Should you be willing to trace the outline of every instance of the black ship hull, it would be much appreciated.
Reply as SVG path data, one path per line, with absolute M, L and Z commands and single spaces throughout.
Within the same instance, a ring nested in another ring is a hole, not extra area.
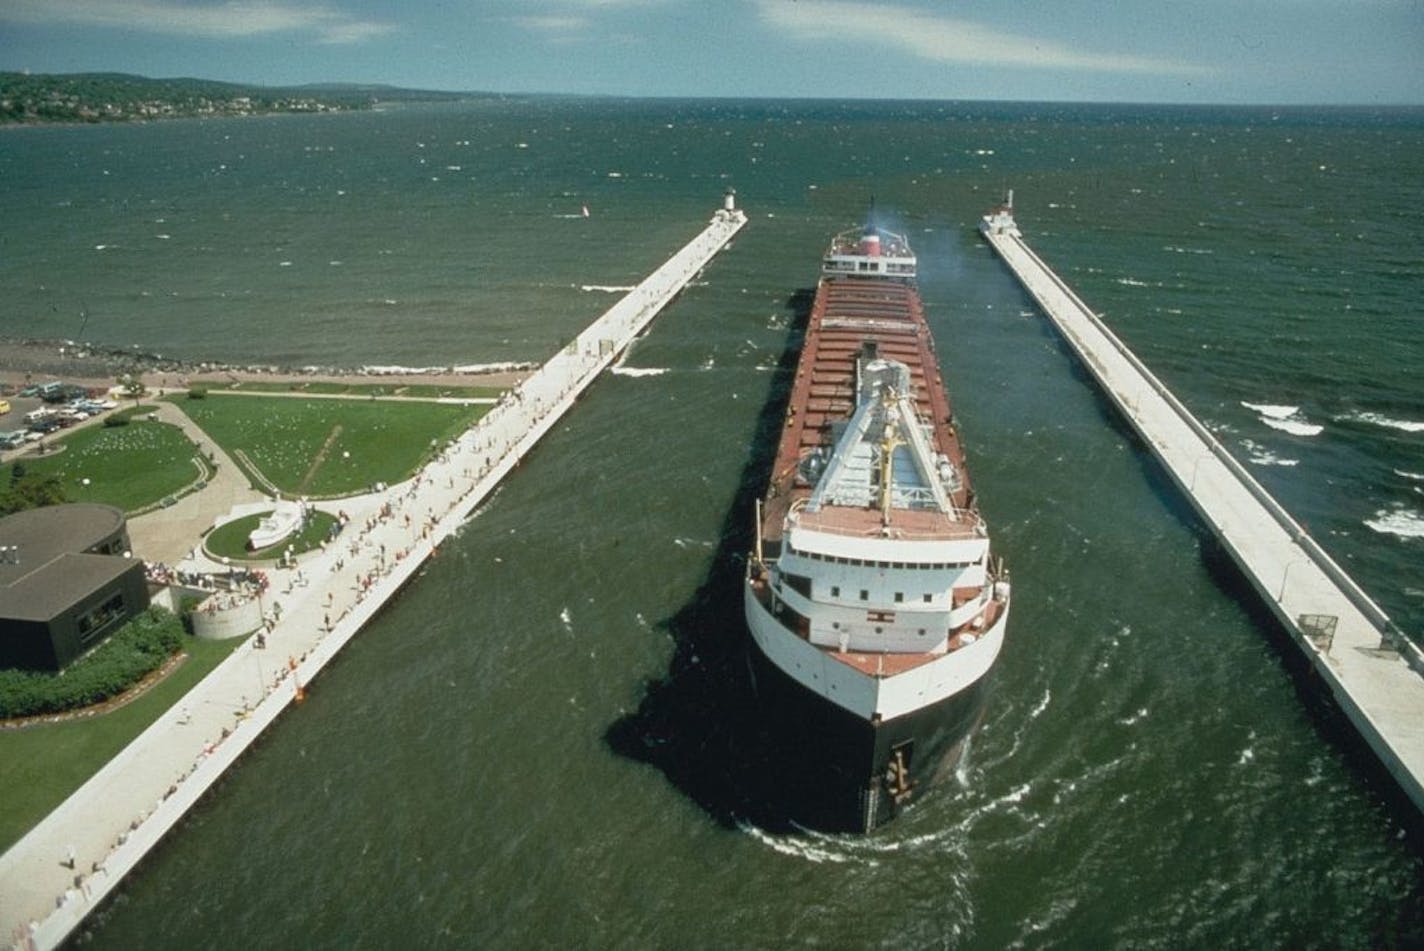
M 779 796 L 795 823 L 824 831 L 866 833 L 890 820 L 951 773 L 961 760 L 968 740 L 983 717 L 987 676 L 956 694 L 893 719 L 873 723 L 842 708 L 800 684 L 771 662 L 754 644 L 747 645 L 753 679 L 772 753 Z

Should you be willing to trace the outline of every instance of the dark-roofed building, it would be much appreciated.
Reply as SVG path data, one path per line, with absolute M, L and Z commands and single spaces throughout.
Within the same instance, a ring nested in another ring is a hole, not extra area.
M 148 606 L 149 599 L 142 560 L 126 557 L 130 546 L 123 513 L 115 507 L 95 504 L 67 504 L 31 509 L 0 519 L 0 667 L 59 670 L 94 646 Z

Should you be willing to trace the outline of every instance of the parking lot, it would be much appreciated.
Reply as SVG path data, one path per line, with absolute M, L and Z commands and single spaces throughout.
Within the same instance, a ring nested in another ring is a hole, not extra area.
M 7 461 L 44 442 L 46 438 L 98 418 L 118 407 L 119 403 L 109 398 L 106 386 L 88 387 L 78 384 L 54 381 L 25 387 L 10 395 L 0 395 L 0 409 L 8 409 L 0 415 L 0 461 Z

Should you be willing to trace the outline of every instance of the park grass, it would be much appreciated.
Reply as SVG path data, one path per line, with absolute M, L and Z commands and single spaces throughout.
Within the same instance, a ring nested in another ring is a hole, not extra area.
M 497 399 L 507 391 L 503 388 L 482 386 L 445 386 L 437 384 L 412 384 L 395 390 L 394 395 L 412 398 Z
M 286 496 L 335 497 L 367 491 L 376 482 L 396 483 L 412 475 L 432 454 L 432 444 L 441 445 L 459 434 L 487 411 L 488 407 L 408 402 L 252 396 L 239 398 L 173 399 L 174 403 L 245 469 L 243 457 Z
M 186 636 L 184 646 L 188 659 L 136 700 L 101 715 L 0 731 L 0 801 L 6 804 L 0 811 L 0 853 L 18 841 L 25 833 L 77 789 L 229 655 L 245 639 L 237 638 L 213 642 Z
M 505 392 L 505 388 L 489 386 L 467 385 L 377 383 L 352 383 L 333 381 L 304 381 L 282 382 L 245 381 L 238 383 L 213 382 L 196 384 L 195 388 L 217 393 L 305 394 L 351 396 L 398 396 L 423 399 L 458 398 L 462 399 L 497 398 Z
M 110 504 L 131 514 L 173 495 L 206 472 L 195 463 L 198 450 L 178 426 L 131 417 L 128 425 L 109 427 L 98 424 L 74 431 L 56 442 L 64 451 L 42 456 L 27 455 L 0 468 L 0 484 L 8 484 L 17 461 L 27 473 L 58 477 L 67 501 Z M 137 412 L 140 416 L 149 407 L 139 407 Z
M 336 517 L 324 511 L 311 510 L 307 523 L 302 529 L 275 545 L 256 551 L 246 550 L 247 536 L 257 527 L 261 520 L 271 514 L 270 510 L 229 522 L 213 530 L 204 541 L 204 546 L 209 555 L 218 559 L 229 558 L 235 561 L 249 561 L 272 560 L 279 558 L 289 545 L 293 546 L 294 553 L 299 555 L 318 547 L 328 536 L 332 526 L 337 523 Z

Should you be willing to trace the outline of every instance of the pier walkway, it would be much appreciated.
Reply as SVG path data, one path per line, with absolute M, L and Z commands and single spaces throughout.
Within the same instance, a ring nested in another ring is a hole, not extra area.
M 1182 491 L 1331 690 L 1343 711 L 1418 810 L 1424 810 L 1424 657 L 1389 618 L 1078 297 L 1023 241 L 1007 207 L 985 218 L 979 230 L 1051 320 Z
M 724 206 L 706 228 L 518 386 L 412 479 L 369 495 L 318 505 L 350 515 L 349 527 L 327 549 L 304 556 L 294 568 L 271 570 L 265 608 L 276 619 L 263 647 L 252 637 L 0 858 L 0 939 L 21 948 L 51 948 L 63 941 L 289 704 L 300 700 L 305 686 L 419 569 L 605 370 L 747 222 L 744 213 Z M 196 560 L 179 568 L 221 571 Z

